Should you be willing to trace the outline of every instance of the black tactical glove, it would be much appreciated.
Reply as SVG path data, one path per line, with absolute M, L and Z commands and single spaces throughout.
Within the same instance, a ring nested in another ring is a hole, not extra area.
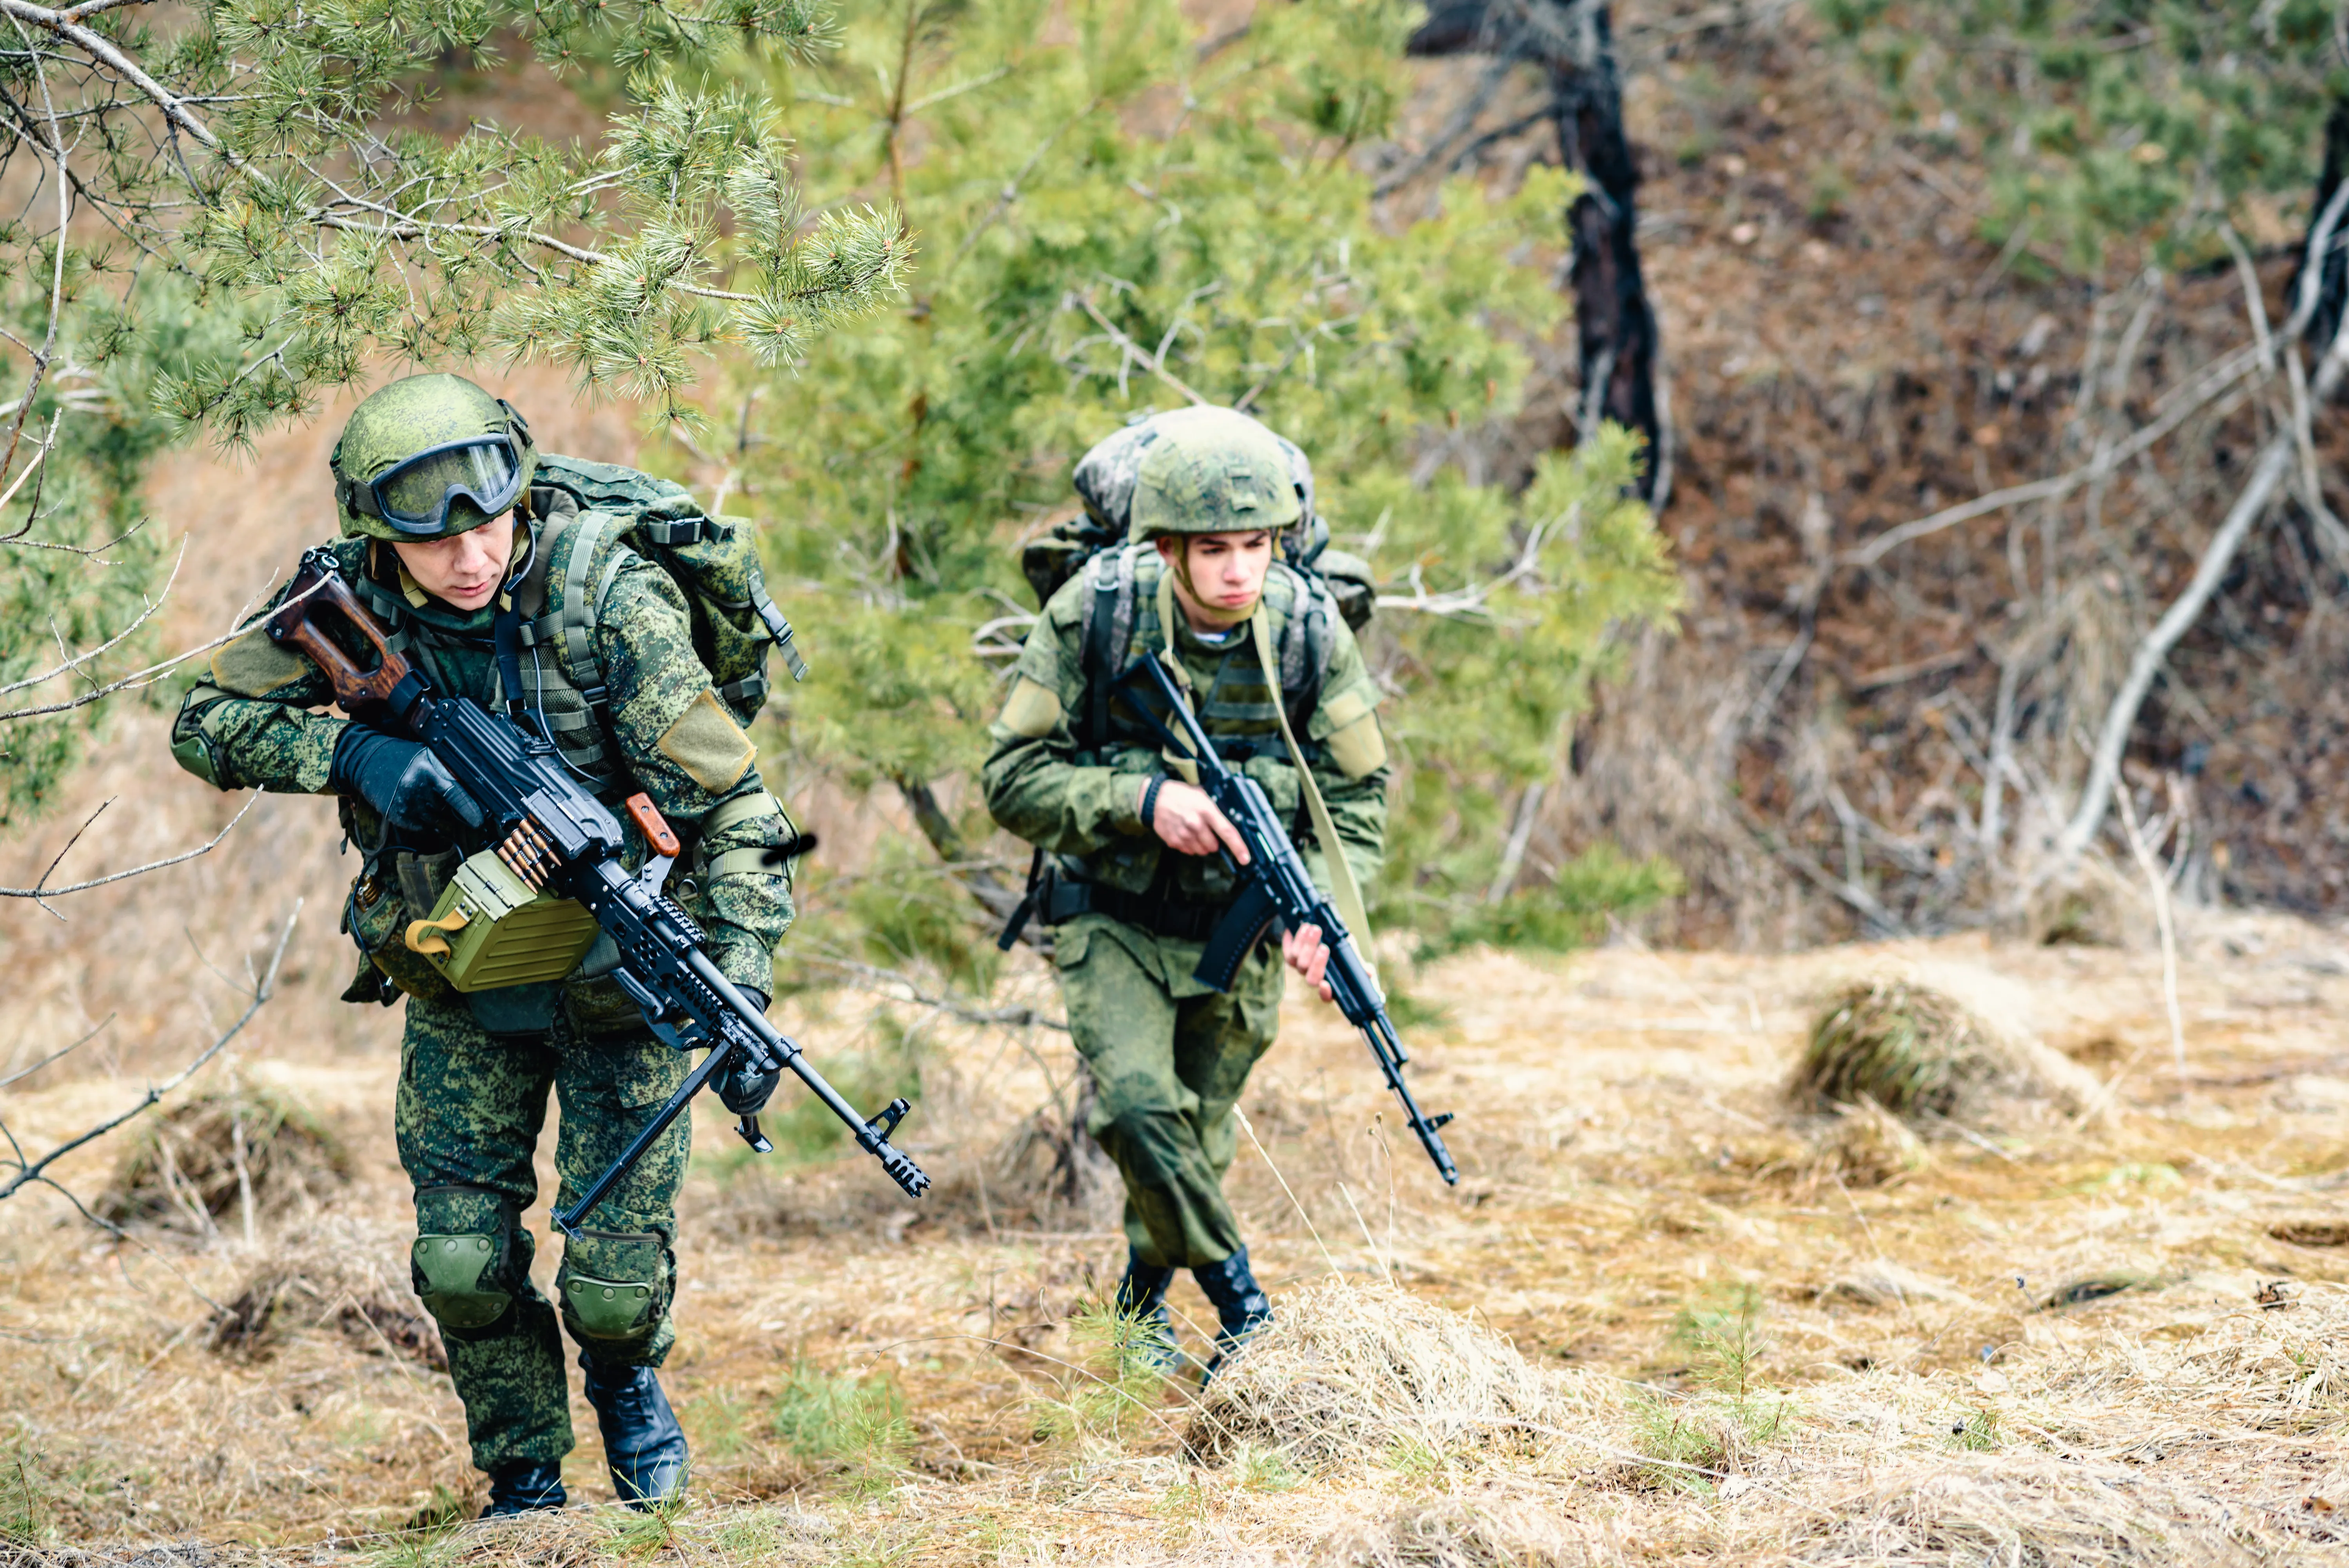
M 397 738 L 353 722 L 338 739 L 330 766 L 329 787 L 365 799 L 395 831 L 453 838 L 457 824 L 478 829 L 484 820 L 480 807 L 423 744 Z
M 721 1102 L 729 1112 L 740 1116 L 755 1115 L 766 1106 L 780 1081 L 783 1070 L 780 1068 L 765 1072 L 754 1071 L 739 1057 L 717 1075 L 717 1090 Z M 763 1015 L 769 999 L 764 992 L 745 985 L 737 987 Z

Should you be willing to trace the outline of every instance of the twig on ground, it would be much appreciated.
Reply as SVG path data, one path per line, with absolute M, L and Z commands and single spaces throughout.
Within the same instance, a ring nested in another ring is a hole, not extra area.
M 2114 791 L 2130 851 L 2146 880 L 2154 903 L 2162 955 L 2164 999 L 2176 1074 L 2182 1084 L 2187 1075 L 2182 1015 L 2178 995 L 2178 951 L 2169 885 L 2154 854 L 2161 838 L 2165 837 L 2175 820 L 2167 815 L 2157 822 L 2159 831 L 2150 836 L 2141 830 L 2129 789 L 2123 780 Z

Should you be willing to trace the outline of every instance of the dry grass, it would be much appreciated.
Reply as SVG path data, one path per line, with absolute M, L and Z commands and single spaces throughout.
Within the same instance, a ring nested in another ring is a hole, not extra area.
M 1460 1450 L 1514 1447 L 1577 1418 L 1571 1401 L 1501 1337 L 1477 1323 L 1383 1283 L 1367 1284 L 1339 1276 L 1305 1285 L 1283 1298 L 1278 1315 L 1208 1387 L 1191 1417 L 1187 1442 L 1203 1459 L 1220 1462 L 1258 1449 L 1300 1469 L 1322 1470 L 1387 1460 L 1433 1464 Z
M 447 1357 L 437 1326 L 423 1310 L 401 1265 L 409 1236 L 339 1218 L 278 1240 L 232 1299 L 212 1315 L 204 1341 L 215 1352 L 255 1361 L 268 1358 L 294 1335 L 332 1328 L 363 1353 L 405 1357 L 440 1372 L 447 1370 Z
M 98 1214 L 114 1223 L 160 1222 L 210 1234 L 222 1217 L 274 1217 L 291 1211 L 310 1212 L 350 1178 L 350 1159 L 335 1133 L 283 1091 L 248 1092 L 233 1088 L 202 1094 L 156 1114 L 126 1135 L 124 1154 L 116 1172 L 93 1206 Z
M 264 1217 L 259 1245 L 148 1223 L 119 1246 L 52 1204 L 0 1208 L 0 1453 L 26 1457 L 39 1557 L 123 1561 L 171 1541 L 202 1540 L 221 1567 L 314 1562 L 330 1536 L 388 1568 L 678 1560 L 716 1568 L 777 1563 L 1428 1564 L 1816 1563 L 2307 1563 L 2335 1557 L 2349 1501 L 2349 1260 L 2333 1245 L 2349 1083 L 2332 1033 L 2349 985 L 2329 934 L 2283 922 L 2205 916 L 2189 934 L 2189 1082 L 2127 1075 L 2102 1122 L 2015 1116 L 1995 1130 L 1925 1141 L 1881 1109 L 1816 1118 L 1783 1098 L 1823 989 L 1856 972 L 1926 977 L 1996 967 L 2033 1036 L 2081 1050 L 2166 1039 L 2151 955 L 1961 943 L 1781 961 L 1611 951 L 1550 965 L 1464 954 L 1412 983 L 1454 1021 L 1413 1040 L 1427 1094 L 1461 1109 L 1462 1192 L 1447 1193 L 1396 1148 L 1358 1044 L 1321 1011 L 1295 1006 L 1246 1103 L 1268 1162 L 1245 1139 L 1232 1189 L 1280 1316 L 1203 1397 L 1121 1377 L 1086 1326 L 1123 1252 L 1114 1230 L 1037 1224 L 1051 1195 L 989 1158 L 1017 1145 L 1068 1048 L 936 1027 L 925 1072 L 925 1160 L 968 1199 L 909 1211 L 854 1158 L 747 1161 L 706 1119 L 683 1208 L 681 1337 L 666 1378 L 696 1443 L 698 1507 L 658 1528 L 595 1510 L 498 1532 L 429 1530 L 480 1505 L 448 1384 L 399 1333 L 407 1196 L 385 1125 L 393 1057 L 246 1061 L 247 1083 L 313 1105 L 347 1141 L 353 1177 L 315 1219 Z M 83 1082 L 10 1099 L 12 1123 L 65 1128 L 121 1087 Z M 867 1020 L 837 997 L 800 1030 L 829 1052 L 854 1049 Z M 574 1405 L 574 1496 L 608 1498 L 588 1412 Z M 1187 1280 L 1174 1299 L 1186 1326 L 1211 1321 Z
M 1978 1122 L 2009 1114 L 2017 1107 L 2043 1107 L 2075 1116 L 2096 1101 L 2096 1080 L 2041 1043 L 2021 1025 L 2016 999 L 2005 995 L 1995 1010 L 1968 1002 L 1914 977 L 1895 975 L 1851 981 L 1839 987 L 1823 1006 L 1786 1086 L 1789 1099 L 1817 1110 L 1868 1107 L 1925 1125 L 1953 1120 Z M 1858 1134 L 1878 1147 L 1860 1161 L 1902 1168 L 1911 1161 L 1879 1132 Z M 1847 1126 L 1856 1129 L 1882 1125 L 1865 1114 Z M 1995 984 L 1976 976 L 1976 990 L 1991 989 Z

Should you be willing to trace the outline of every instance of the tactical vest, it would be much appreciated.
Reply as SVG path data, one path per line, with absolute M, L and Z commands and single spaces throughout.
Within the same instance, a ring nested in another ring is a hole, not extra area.
M 523 707 L 567 764 L 596 783 L 599 794 L 615 782 L 620 768 L 611 748 L 609 696 L 593 635 L 617 576 L 636 556 L 621 539 L 631 520 L 601 511 L 582 511 L 567 493 L 535 490 L 533 556 L 511 599 L 522 620 L 517 634 L 522 691 L 509 694 L 493 663 L 488 707 L 500 707 L 518 694 Z M 483 637 L 447 631 L 419 616 L 398 590 L 385 586 L 372 571 L 357 573 L 357 593 L 391 631 L 388 646 L 416 661 L 442 690 L 455 689 L 439 667 L 434 650 L 487 646 Z M 767 694 L 763 673 L 716 686 L 720 698 L 746 730 Z
M 1210 736 L 1233 738 L 1247 755 L 1281 753 L 1275 700 L 1286 707 L 1292 730 L 1304 737 L 1332 656 L 1340 612 L 1333 593 L 1318 577 L 1276 560 L 1268 570 L 1262 598 L 1271 620 L 1282 688 L 1278 697 L 1267 689 L 1259 662 L 1245 635 L 1236 636 L 1221 660 L 1213 687 L 1199 694 L 1198 717 Z M 1167 645 L 1157 611 L 1158 577 L 1165 567 L 1154 546 L 1144 542 L 1103 551 L 1085 564 L 1081 648 L 1089 701 L 1078 738 L 1081 748 L 1101 755 L 1129 745 L 1156 748 L 1143 727 L 1110 696 L 1114 680 L 1137 656 Z

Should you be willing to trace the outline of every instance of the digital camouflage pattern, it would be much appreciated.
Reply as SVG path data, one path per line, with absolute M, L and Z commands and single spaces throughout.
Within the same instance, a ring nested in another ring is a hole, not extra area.
M 1020 838 L 1077 862 L 1084 876 L 1134 893 L 1149 890 L 1167 851 L 1139 821 L 1140 791 L 1148 776 L 1167 770 L 1157 746 L 1122 699 L 1110 707 L 1112 745 L 1099 752 L 1080 748 L 1075 726 L 1091 701 L 1083 643 L 1089 574 L 1079 574 L 1049 601 L 1017 664 L 1011 696 L 990 734 L 994 746 L 981 775 L 988 805 L 999 823 Z M 1350 777 L 1335 754 L 1364 730 L 1375 734 L 1378 689 L 1343 619 L 1330 613 L 1316 632 L 1330 638 L 1321 686 L 1291 722 L 1341 838 L 1358 884 L 1368 886 L 1382 862 L 1387 775 L 1382 765 Z M 1260 784 L 1275 809 L 1296 826 L 1309 872 L 1326 887 L 1326 869 L 1305 825 L 1301 789 L 1279 736 L 1275 704 L 1245 625 L 1213 645 L 1193 631 L 1178 612 L 1175 651 L 1198 695 L 1201 721 L 1227 761 Z M 1165 645 L 1156 610 L 1160 558 L 1150 545 L 1123 547 L 1133 578 L 1134 624 L 1106 680 L 1144 651 Z M 1311 592 L 1303 575 L 1276 562 L 1263 591 L 1276 647 L 1289 644 L 1288 623 Z M 1214 859 L 1179 858 L 1173 884 L 1180 896 L 1201 902 L 1224 902 L 1236 891 L 1234 876 Z
M 445 443 L 512 430 L 523 450 L 524 488 L 534 459 L 525 428 L 512 428 L 509 410 L 492 394 L 463 377 L 447 373 L 429 373 L 392 381 L 363 399 L 354 410 L 328 460 L 338 478 L 372 480 L 415 454 Z M 344 535 L 398 541 L 417 538 L 337 502 Z M 438 537 L 452 536 L 490 521 L 487 513 L 459 501 Z
M 1133 495 L 1129 541 L 1142 542 L 1162 535 L 1284 529 L 1302 516 L 1300 500 L 1292 481 L 1289 450 L 1269 429 L 1243 413 L 1219 407 L 1198 407 L 1160 422 L 1157 438 L 1142 449 Z
M 429 1281 L 419 1265 L 414 1283 L 440 1319 L 453 1381 L 465 1407 L 474 1464 L 485 1470 L 517 1459 L 560 1460 L 574 1446 L 558 1315 L 578 1342 L 605 1364 L 660 1366 L 676 1336 L 667 1311 L 675 1291 L 675 1199 L 689 1157 L 689 1118 L 679 1118 L 592 1216 L 596 1228 L 568 1243 L 555 1284 L 561 1313 L 530 1282 L 533 1241 L 519 1219 L 538 1197 L 533 1159 L 552 1090 L 563 1110 L 555 1153 L 560 1203 L 567 1203 L 613 1160 L 644 1120 L 684 1080 L 686 1057 L 646 1034 L 584 1040 L 563 1026 L 534 1042 L 492 1037 L 462 1005 L 409 1001 L 394 1122 L 401 1163 L 416 1184 L 419 1234 L 428 1241 L 487 1242 L 481 1326 L 454 1327 L 446 1304 L 428 1296 Z M 624 1319 L 605 1305 L 606 1290 L 630 1307 Z
M 1222 1261 L 1242 1242 L 1220 1184 L 1236 1150 L 1233 1109 L 1250 1069 L 1273 1040 L 1286 969 L 1269 941 L 1244 966 L 1229 995 L 1219 995 L 1192 978 L 1204 944 L 1156 934 L 1103 915 L 1084 914 L 1056 929 L 1054 949 L 1074 1040 L 1092 1069 L 1099 1096 L 1088 1127 L 1119 1167 L 1127 1190 L 1126 1233 L 1146 1262 L 1189 1268 Z M 1155 886 L 1166 849 L 1140 821 L 1142 786 L 1168 765 L 1131 712 L 1112 705 L 1111 744 L 1099 752 L 1081 748 L 1071 721 L 1090 701 L 1082 648 L 1086 573 L 1055 593 L 1028 640 L 981 778 L 989 811 L 1002 827 L 1054 854 L 1076 875 L 1139 894 Z M 1376 732 L 1376 688 L 1349 629 L 1333 614 L 1328 672 L 1297 733 L 1358 881 L 1367 884 L 1381 865 L 1387 779 L 1382 752 L 1359 744 Z M 1178 610 L 1174 650 L 1190 677 L 1204 726 L 1228 760 L 1257 780 L 1289 825 L 1318 882 L 1327 885 L 1322 847 L 1309 842 L 1298 779 L 1278 735 L 1276 703 L 1244 624 L 1216 642 L 1194 633 Z M 1164 645 L 1155 610 L 1158 557 L 1148 545 L 1124 548 L 1136 579 L 1134 629 L 1108 680 L 1138 653 Z M 1235 880 L 1216 858 L 1176 857 L 1170 884 L 1185 901 L 1217 904 L 1232 898 Z M 1264 591 L 1276 640 L 1309 590 L 1301 575 L 1276 563 Z
M 345 908 L 345 924 L 367 955 L 347 998 L 388 1001 L 387 985 L 409 994 L 396 1119 L 402 1161 L 417 1189 L 419 1294 L 443 1322 L 453 1378 L 466 1404 L 476 1464 L 559 1458 L 572 1447 L 558 1317 L 603 1361 L 657 1366 L 671 1340 L 676 1194 L 690 1136 L 682 1118 L 572 1242 L 556 1281 L 561 1313 L 528 1283 L 532 1243 L 519 1219 L 536 1197 L 531 1160 L 552 1090 L 564 1107 L 556 1160 L 566 1202 L 610 1161 L 687 1071 L 683 1056 L 649 1037 L 636 1005 L 608 978 L 457 995 L 400 939 L 409 920 L 429 913 L 460 852 L 418 853 L 383 844 L 381 824 L 361 801 L 342 801 L 343 820 L 367 858 Z M 596 559 L 601 607 L 589 631 L 611 699 L 599 743 L 617 764 L 596 788 L 610 804 L 644 789 L 688 845 L 668 885 L 708 934 L 712 959 L 736 985 L 772 992 L 771 954 L 792 918 L 789 880 L 763 854 L 794 831 L 762 785 L 752 748 L 696 656 L 687 603 L 668 573 L 617 546 Z M 173 728 L 174 757 L 219 788 L 322 793 L 346 718 L 323 711 L 332 689 L 315 666 L 254 631 L 225 645 L 184 700 Z M 440 689 L 501 706 L 489 609 L 462 614 L 415 590 L 389 548 L 357 539 L 333 548 L 376 607 L 390 606 L 406 649 Z M 533 688 L 548 651 L 523 649 L 523 684 Z M 641 864 L 647 847 L 626 815 L 627 864 Z
M 730 980 L 771 994 L 771 954 L 792 917 L 788 880 L 755 852 L 790 838 L 790 823 L 775 810 L 740 814 L 768 800 L 748 742 L 737 725 L 715 723 L 709 676 L 695 656 L 684 598 L 667 573 L 623 550 L 592 634 L 610 694 L 608 747 L 626 765 L 597 789 L 609 804 L 641 788 L 690 845 L 672 888 L 709 935 L 711 954 Z M 220 788 L 324 792 L 335 746 L 348 721 L 336 714 L 307 711 L 331 700 L 331 687 L 307 660 L 276 646 L 257 630 L 222 648 L 183 701 L 172 736 L 181 764 Z M 466 615 L 430 601 L 403 607 L 416 655 L 441 687 L 497 707 L 501 693 L 489 633 L 491 608 Z M 439 888 L 403 889 L 397 867 L 378 863 L 361 877 L 347 912 L 388 933 L 403 929 L 401 892 L 439 892 Z M 634 1027 L 640 1015 L 614 982 L 574 980 L 564 996 L 574 1021 L 589 1030 Z M 347 574 L 382 579 L 397 572 L 391 551 L 354 540 L 335 547 Z M 380 830 L 363 803 L 346 804 L 362 847 L 374 843 Z M 523 650 L 523 686 L 553 659 L 550 649 Z M 698 827 L 719 807 L 738 819 L 706 835 Z M 628 821 L 628 862 L 640 861 L 645 846 Z M 372 948 L 386 971 L 401 968 L 404 955 Z M 422 980 L 403 988 L 440 994 Z M 406 919 L 429 913 L 429 898 Z
M 1073 1038 L 1095 1081 L 1096 1102 L 1086 1127 L 1118 1167 L 1127 1192 L 1123 1223 L 1130 1243 L 1145 1262 L 1163 1267 L 1201 1267 L 1230 1256 L 1244 1242 L 1221 1185 L 1236 1154 L 1238 1129 L 1234 1109 L 1252 1067 L 1275 1040 L 1286 972 L 1276 942 L 1268 941 L 1242 967 L 1230 994 L 1214 993 L 1190 980 L 1205 944 L 1156 935 L 1104 916 L 1087 913 L 1055 930 L 1054 955 Z
M 1245 414 L 1220 407 L 1191 407 L 1162 412 L 1129 424 L 1094 445 L 1079 461 L 1072 474 L 1072 484 L 1091 517 L 1118 540 L 1128 539 L 1132 526 L 1134 494 L 1144 456 L 1169 432 L 1193 425 L 1216 425 L 1226 418 L 1245 421 L 1263 431 L 1281 450 L 1301 515 L 1310 516 L 1314 507 L 1314 481 L 1309 461 L 1300 449 Z

